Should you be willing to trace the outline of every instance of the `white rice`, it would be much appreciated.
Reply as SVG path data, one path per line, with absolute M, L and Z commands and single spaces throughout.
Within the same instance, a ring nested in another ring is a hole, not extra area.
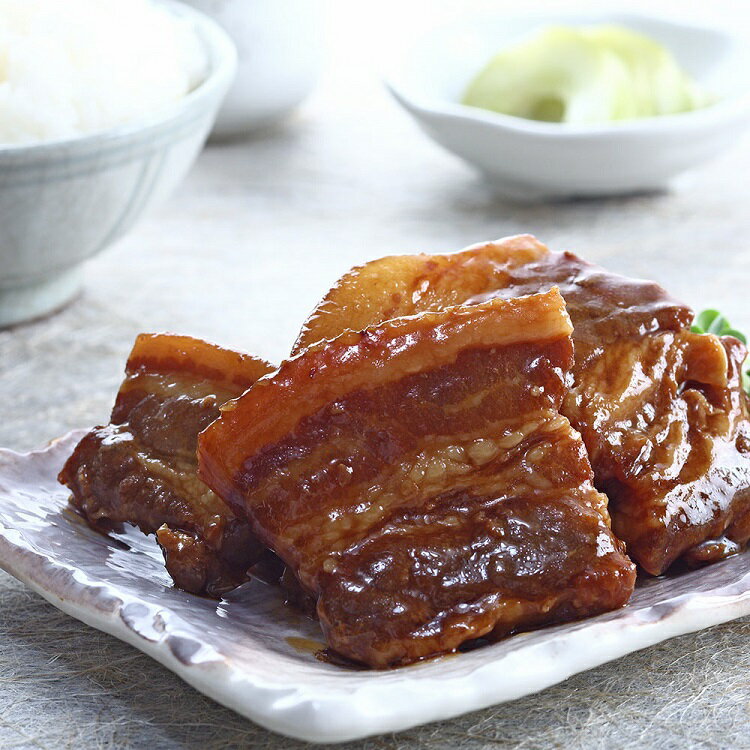
M 122 125 L 156 113 L 182 98 L 205 77 L 207 63 L 205 53 L 191 25 L 148 0 L 0 0 L 0 143 L 28 143 L 72 137 Z

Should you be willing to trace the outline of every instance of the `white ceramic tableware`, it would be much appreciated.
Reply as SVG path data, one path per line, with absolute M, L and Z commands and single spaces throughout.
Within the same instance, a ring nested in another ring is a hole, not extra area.
M 626 608 L 582 621 L 514 636 L 492 645 L 394 670 L 374 671 L 351 669 L 316 659 L 315 651 L 323 646 L 319 625 L 285 606 L 283 591 L 256 581 L 244 585 L 217 602 L 173 589 L 154 541 L 135 531 L 107 537 L 95 533 L 67 505 L 68 490 L 56 483 L 57 474 L 83 432 L 78 431 L 42 450 L 24 455 L 0 449 L 0 566 L 27 584 L 61 610 L 144 651 L 204 694 L 271 730 L 313 742 L 338 742 L 402 729 L 468 712 L 533 693 L 582 671 L 672 637 L 750 614 L 750 552 L 696 571 L 641 581 Z
M 0 327 L 42 315 L 68 302 L 81 288 L 83 262 L 121 237 L 150 206 L 167 196 L 186 174 L 204 144 L 222 100 L 233 79 L 236 66 L 235 48 L 225 32 L 211 18 L 171 0 L 161 0 L 161 4 L 190 22 L 204 45 L 209 63 L 205 79 L 191 93 L 153 118 L 91 135 L 31 145 L 0 145 Z
M 320 71 L 322 59 L 322 10 L 320 0 L 184 0 L 190 5 L 210 15 L 222 25 L 237 45 L 239 62 L 237 75 L 219 113 L 212 136 L 223 138 L 244 135 L 275 123 L 287 116 L 313 89 Z
M 739 33 L 638 13 L 595 11 L 578 13 L 510 15 L 501 12 L 467 17 L 455 24 L 428 32 L 400 57 L 385 82 L 394 96 L 430 137 L 483 173 L 499 192 L 521 200 L 577 196 L 596 196 L 666 188 L 673 178 L 722 152 L 739 137 L 750 121 L 750 41 Z M 574 125 L 531 121 L 460 104 L 467 83 L 501 48 L 550 25 L 587 25 L 594 24 L 619 24 L 652 37 L 672 51 L 682 67 L 717 99 L 713 105 L 692 112 L 599 125 Z

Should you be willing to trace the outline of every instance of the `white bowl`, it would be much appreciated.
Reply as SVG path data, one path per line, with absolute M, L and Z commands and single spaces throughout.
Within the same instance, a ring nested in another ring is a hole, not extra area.
M 704 27 L 644 14 L 596 11 L 592 12 L 508 16 L 501 13 L 468 17 L 455 25 L 430 31 L 403 56 L 385 82 L 394 96 L 432 139 L 482 172 L 503 194 L 522 199 L 579 196 L 596 196 L 666 188 L 674 177 L 718 154 L 737 138 L 750 120 L 750 41 L 731 31 Z M 619 24 L 651 36 L 670 49 L 684 69 L 718 98 L 713 105 L 693 112 L 600 125 L 583 126 L 537 122 L 463 105 L 459 102 L 468 82 L 501 48 L 548 25 L 583 25 L 600 23 Z
M 82 263 L 123 235 L 150 205 L 167 196 L 184 177 L 203 145 L 236 70 L 236 52 L 232 41 L 213 20 L 172 0 L 163 0 L 162 5 L 190 21 L 208 53 L 208 71 L 204 81 L 175 105 L 153 117 L 126 126 L 76 138 L 29 145 L 0 145 L 0 327 L 40 316 L 67 303 L 82 287 Z
M 213 130 L 213 137 L 224 138 L 244 135 L 273 124 L 287 116 L 312 90 L 317 82 L 322 60 L 322 10 L 320 0 L 207 0 L 183 0 L 190 5 L 210 15 L 222 25 L 237 45 L 239 61 L 237 76 L 222 106 Z

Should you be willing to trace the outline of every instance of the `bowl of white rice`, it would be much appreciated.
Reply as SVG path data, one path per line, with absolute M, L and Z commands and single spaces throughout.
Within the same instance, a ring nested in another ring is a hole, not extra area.
M 146 209 L 169 194 L 185 175 L 203 146 L 236 70 L 236 50 L 226 33 L 212 19 L 174 0 L 0 0 L 0 327 L 38 317 L 64 305 L 81 289 L 83 263 L 127 232 Z

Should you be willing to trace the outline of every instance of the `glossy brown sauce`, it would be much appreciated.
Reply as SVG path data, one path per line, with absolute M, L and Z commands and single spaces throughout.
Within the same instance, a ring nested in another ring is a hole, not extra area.
M 73 492 L 73 505 L 96 528 L 127 521 L 157 536 L 176 586 L 216 597 L 253 575 L 284 588 L 289 604 L 310 616 L 319 616 L 329 648 L 311 639 L 288 637 L 287 643 L 301 653 L 350 668 L 394 666 L 452 654 L 516 632 L 602 612 L 625 604 L 634 586 L 634 570 L 619 539 L 645 570 L 658 575 L 677 560 L 694 567 L 737 553 L 750 537 L 750 419 L 739 373 L 746 350 L 737 340 L 689 333 L 692 311 L 655 284 L 616 276 L 569 253 L 553 253 L 529 236 L 476 247 L 452 256 L 395 256 L 355 269 L 340 281 L 305 325 L 295 351 L 300 355 L 255 387 L 250 386 L 272 368 L 259 360 L 185 337 L 144 336 L 137 341 L 109 424 L 84 437 L 60 476 Z M 219 418 L 221 405 L 252 388 Z M 197 475 L 196 446 L 203 429 L 200 452 L 202 481 Z
M 629 552 L 649 573 L 658 574 L 693 547 L 723 534 L 742 547 L 750 536 L 750 469 L 748 401 L 741 387 L 740 369 L 746 353 L 739 341 L 689 333 L 693 310 L 669 296 L 658 284 L 615 275 L 570 253 L 553 253 L 531 236 L 521 236 L 445 256 L 396 256 L 375 261 L 347 274 L 321 303 L 303 329 L 298 348 L 334 335 L 344 327 L 373 325 L 392 315 L 409 315 L 460 303 L 477 304 L 493 298 L 511 298 L 557 287 L 565 299 L 574 328 L 575 358 L 570 389 L 561 410 L 582 434 L 595 472 L 597 487 L 608 494 L 615 533 L 627 543 Z M 708 549 L 718 558 L 724 548 L 715 544 L 700 553 L 706 561 Z
M 290 636 L 285 638 L 285 641 L 296 651 L 303 654 L 312 654 L 317 656 L 317 653 L 325 649 L 325 643 L 307 638 Z
M 244 518 L 237 517 L 223 501 L 197 478 L 197 434 L 218 417 L 220 404 L 241 394 L 259 376 L 272 369 L 265 363 L 188 337 L 143 335 L 138 339 L 127 364 L 125 381 L 120 388 L 109 425 L 96 428 L 84 437 L 62 471 L 59 479 L 72 490 L 72 505 L 97 529 L 113 523 L 131 522 L 146 533 L 155 533 L 165 556 L 166 567 L 178 588 L 215 597 L 247 580 L 247 571 L 263 551 Z
M 579 617 L 623 605 L 632 591 L 634 568 L 609 530 L 604 498 L 593 488 L 593 477 L 581 440 L 559 413 L 573 356 L 568 323 L 557 292 L 512 302 L 494 301 L 461 310 L 459 325 L 452 328 L 453 311 L 391 324 L 305 352 L 246 394 L 200 437 L 201 474 L 211 486 L 222 487 L 230 474 L 234 502 L 241 501 L 265 542 L 290 566 L 299 582 L 317 601 L 317 611 L 328 645 L 351 660 L 382 668 L 450 652 L 469 640 Z M 380 362 L 377 383 L 367 375 L 374 356 Z M 283 415 L 267 408 L 277 400 L 286 407 Z M 283 435 L 277 424 L 288 421 L 294 428 Z M 311 411 L 311 392 L 321 396 Z M 369 355 L 359 358 L 353 347 L 360 347 Z M 253 415 L 266 414 L 261 425 Z M 509 337 L 509 322 L 518 326 Z

